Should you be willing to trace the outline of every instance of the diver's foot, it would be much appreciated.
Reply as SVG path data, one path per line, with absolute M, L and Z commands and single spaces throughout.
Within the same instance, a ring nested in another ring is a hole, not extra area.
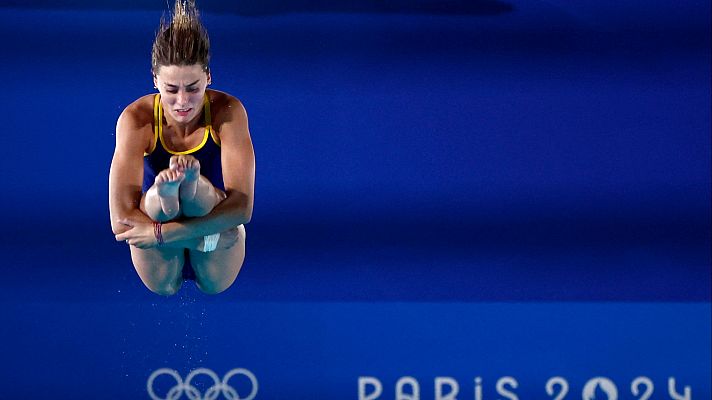
M 180 210 L 179 197 L 179 191 L 181 184 L 185 179 L 185 173 L 171 169 L 167 169 L 160 172 L 156 177 L 154 183 L 161 206 L 162 211 L 168 219 L 176 218 Z
M 184 174 L 185 178 L 180 186 L 179 195 L 181 201 L 191 201 L 195 197 L 200 176 L 200 162 L 194 157 L 190 155 L 179 155 L 171 157 L 168 167 L 172 170 L 179 171 Z

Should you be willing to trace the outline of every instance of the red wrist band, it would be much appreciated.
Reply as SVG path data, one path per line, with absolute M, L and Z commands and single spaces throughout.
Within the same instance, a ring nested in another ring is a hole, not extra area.
M 164 244 L 164 242 L 162 234 L 162 224 L 159 222 L 153 222 L 154 230 L 154 235 L 157 241 L 159 247 L 160 246 Z

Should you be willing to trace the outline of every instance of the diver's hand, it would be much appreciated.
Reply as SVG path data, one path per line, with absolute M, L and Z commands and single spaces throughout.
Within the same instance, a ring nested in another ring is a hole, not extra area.
M 218 242 L 217 249 L 228 249 L 234 246 L 238 242 L 239 238 L 239 232 L 238 228 L 234 228 L 227 231 L 221 233 L 220 238 Z
M 154 233 L 154 227 L 152 223 L 140 222 L 127 218 L 118 220 L 118 222 L 130 228 L 122 233 L 115 235 L 115 239 L 118 241 L 124 241 L 128 244 L 143 249 L 153 248 L 158 246 L 158 241 Z

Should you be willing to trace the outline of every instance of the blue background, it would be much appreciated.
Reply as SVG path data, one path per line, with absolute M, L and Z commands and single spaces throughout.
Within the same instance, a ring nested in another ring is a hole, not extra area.
M 0 201 L 4 213 L 2 279 L 4 373 L 0 382 L 11 391 L 0 398 L 35 397 L 49 393 L 92 399 L 91 383 L 76 393 L 80 375 L 122 398 L 143 398 L 149 372 L 162 367 L 176 368 L 182 375 L 202 365 L 221 373 L 238 366 L 253 370 L 261 381 L 260 398 L 356 398 L 356 377 L 373 374 L 384 379 L 384 398 L 391 398 L 396 377 L 415 374 L 430 386 L 422 398 L 432 398 L 432 380 L 439 375 L 455 375 L 470 395 L 474 375 L 496 380 L 502 374 L 517 374 L 521 384 L 541 391 L 547 374 L 569 376 L 579 390 L 589 377 L 610 374 L 625 388 L 637 374 L 653 377 L 658 391 L 666 388 L 666 376 L 680 376 L 699 398 L 709 398 L 710 354 L 710 75 L 710 2 L 565 1 L 340 1 L 327 3 L 303 0 L 294 2 L 198 2 L 212 41 L 214 87 L 239 97 L 247 107 L 257 162 L 255 209 L 248 231 L 247 261 L 234 287 L 220 296 L 206 297 L 188 283 L 178 297 L 160 298 L 144 288 L 133 270 L 125 244 L 114 242 L 108 220 L 108 169 L 113 151 L 115 121 L 122 109 L 137 97 L 151 92 L 150 48 L 165 2 L 1 2 L 3 155 L 0 164 L 5 184 Z M 551 317 L 582 336 L 543 328 Z M 422 355 L 411 359 L 389 350 L 394 342 Z M 365 326 L 380 325 L 382 335 L 355 335 Z M 38 359 L 47 367 L 42 383 L 34 384 Z M 304 361 L 302 373 L 293 365 L 276 367 L 283 359 Z M 342 346 L 364 356 L 339 356 L 334 349 Z M 484 325 L 456 324 L 487 314 Z M 495 336 L 519 326 L 523 336 Z M 624 339 L 633 332 L 642 332 L 636 346 Z M 432 343 L 448 343 L 442 354 L 432 351 Z M 403 325 L 413 327 L 412 341 L 404 339 Z M 575 368 L 584 358 L 600 368 Z M 373 344 L 366 349 L 352 344 L 355 340 Z M 494 336 L 497 345 L 477 347 Z M 486 360 L 504 358 L 501 365 Z

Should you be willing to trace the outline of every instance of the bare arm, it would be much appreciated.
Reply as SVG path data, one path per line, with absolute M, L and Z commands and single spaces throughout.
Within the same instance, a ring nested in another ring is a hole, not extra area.
M 133 114 L 131 109 L 127 108 L 118 119 L 116 129 L 116 146 L 111 165 L 109 177 L 109 205 L 112 230 L 116 235 L 125 231 L 129 228 L 118 222 L 120 219 L 129 218 L 144 222 L 151 222 L 150 218 L 140 211 L 140 200 L 142 195 L 143 153 L 148 144 L 147 140 L 151 140 L 143 132 L 151 126 L 143 126 Z

